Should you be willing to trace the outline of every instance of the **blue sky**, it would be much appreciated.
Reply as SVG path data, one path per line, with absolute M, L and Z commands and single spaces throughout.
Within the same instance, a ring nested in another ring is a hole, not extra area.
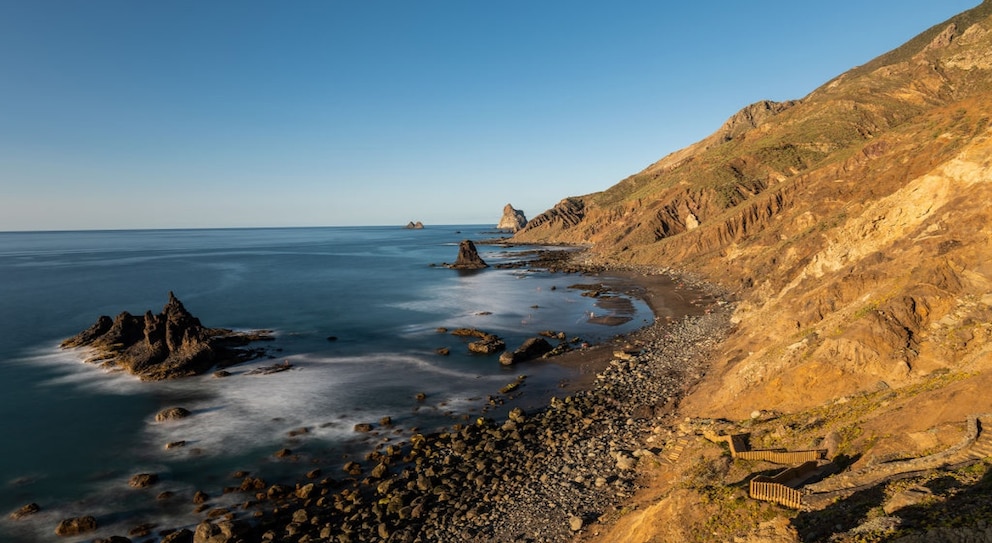
M 892 0 L 661 2 L 336 0 L 268 1 L 0 0 L 0 230 L 352 225 L 496 223 L 506 202 L 534 217 L 565 197 L 603 190 L 663 156 L 707 136 L 739 108 L 758 100 L 800 98 L 831 78 L 901 44 L 923 30 L 978 4 L 979 0 Z

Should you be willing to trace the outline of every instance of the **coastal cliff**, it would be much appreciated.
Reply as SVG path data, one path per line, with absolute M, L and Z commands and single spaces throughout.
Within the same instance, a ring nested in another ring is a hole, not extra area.
M 801 99 L 784 102 L 762 101 L 744 108 L 704 140 L 669 155 L 600 193 L 569 197 L 533 219 L 512 240 L 517 242 L 589 245 L 590 260 L 604 265 L 662 267 L 721 286 L 735 298 L 734 331 L 713 357 L 706 375 L 680 407 L 680 416 L 705 419 L 749 420 L 754 413 L 807 414 L 856 398 L 874 398 L 883 391 L 903 401 L 879 400 L 835 430 L 843 453 L 861 458 L 859 466 L 895 454 L 913 456 L 940 445 L 919 435 L 963 421 L 971 413 L 992 411 L 992 403 L 984 392 L 992 382 L 992 270 L 988 258 L 992 248 L 992 52 L 992 1 L 937 25 L 889 53 L 834 78 Z M 687 530 L 665 534 L 676 541 L 690 531 L 693 507 L 688 499 L 640 518 L 641 534 L 624 533 L 625 541 L 647 541 L 675 525 Z M 777 429 L 778 435 L 817 441 L 830 433 L 821 414 L 816 430 Z

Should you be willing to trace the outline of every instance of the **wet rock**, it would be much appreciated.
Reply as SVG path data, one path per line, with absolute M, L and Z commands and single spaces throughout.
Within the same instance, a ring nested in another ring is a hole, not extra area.
M 159 480 L 159 475 L 152 473 L 140 473 L 132 476 L 129 480 L 128 484 L 133 488 L 146 488 L 158 482 Z
M 132 543 L 132 540 L 126 537 L 115 535 L 107 538 L 102 538 L 94 539 L 92 543 Z
M 931 490 L 925 487 L 919 486 L 904 490 L 895 494 L 887 500 L 882 506 L 884 512 L 889 515 L 903 508 L 917 505 L 928 500 L 933 499 L 933 494 Z
M 36 503 L 32 502 L 21 507 L 15 511 L 10 514 L 10 518 L 14 520 L 19 520 L 34 514 L 41 510 L 40 506 Z
M 542 337 L 529 338 L 518 348 L 512 352 L 506 352 L 500 355 L 499 362 L 504 365 L 510 365 L 540 357 L 550 351 L 554 348 Z
M 504 207 L 502 216 L 497 225 L 497 229 L 512 232 L 516 232 L 521 229 L 527 224 L 527 220 L 523 211 L 515 209 L 512 205 L 508 203 Z
M 97 530 L 97 520 L 92 516 L 82 516 L 61 520 L 54 531 L 56 535 L 65 537 L 70 536 L 74 536 Z
M 155 422 L 162 422 L 182 419 L 188 417 L 192 414 L 188 409 L 181 407 L 171 407 L 158 412 L 155 416 Z
M 475 244 L 470 240 L 464 240 L 460 242 L 458 255 L 455 264 L 448 264 L 448 268 L 466 270 L 476 270 L 488 267 L 488 265 L 479 255 Z
M 236 541 L 237 537 L 246 531 L 244 527 L 238 523 L 227 521 L 221 521 L 214 524 L 205 520 L 198 525 L 193 535 L 193 543 L 229 543 Z

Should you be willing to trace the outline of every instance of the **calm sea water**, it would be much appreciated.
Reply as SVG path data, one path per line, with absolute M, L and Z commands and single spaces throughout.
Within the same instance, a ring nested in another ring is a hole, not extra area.
M 482 414 L 487 398 L 522 373 L 528 375 L 520 401 L 538 401 L 573 371 L 544 361 L 502 368 L 496 358 L 468 354 L 464 341 L 436 329 L 472 326 L 501 335 L 511 348 L 542 330 L 560 330 L 593 342 L 642 326 L 652 317 L 644 304 L 635 300 L 636 317 L 627 325 L 608 327 L 588 322 L 589 315 L 607 312 L 569 285 L 592 281 L 580 277 L 493 268 L 469 274 L 430 265 L 455 260 L 459 240 L 493 237 L 481 226 L 441 226 L 418 230 L 388 227 L 0 233 L 0 541 L 53 541 L 58 519 L 77 514 L 93 514 L 104 528 L 97 534 L 123 533 L 144 521 L 164 526 L 191 521 L 189 498 L 171 506 L 154 500 L 165 489 L 190 497 L 196 488 L 217 496 L 237 468 L 277 480 L 321 465 L 326 473 L 385 439 L 400 440 L 414 428 L 428 430 Z M 60 351 L 58 342 L 93 324 L 98 316 L 161 310 L 170 290 L 207 326 L 275 330 L 277 340 L 266 344 L 274 358 L 234 367 L 230 378 L 200 377 L 152 384 L 82 363 L 83 353 Z M 392 417 L 396 429 L 376 436 L 355 434 L 356 422 L 376 422 L 385 415 Z M 170 424 L 154 423 L 155 412 L 177 404 L 192 410 L 195 416 Z M 519 258 L 518 249 L 479 245 L 481 256 L 492 264 Z M 157 472 L 163 480 L 149 490 L 129 489 L 128 477 L 139 472 Z M 43 511 L 28 520 L 12 522 L 6 514 L 29 502 L 39 502 Z M 250 369 L 289 359 L 295 369 L 271 375 L 245 375 Z M 272 454 L 287 446 L 297 458 L 277 460 Z M 165 443 L 186 440 L 187 446 L 165 450 Z M 450 347 L 450 357 L 434 353 L 438 347 Z M 290 438 L 290 431 L 307 427 L 308 433 Z

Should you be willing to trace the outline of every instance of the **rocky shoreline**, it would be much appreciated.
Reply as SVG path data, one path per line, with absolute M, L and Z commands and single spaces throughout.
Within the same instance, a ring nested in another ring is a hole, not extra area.
M 690 385 L 703 375 L 708 354 L 729 329 L 730 305 L 709 295 L 694 314 L 676 320 L 656 318 L 654 324 L 607 344 L 565 355 L 558 363 L 581 365 L 588 377 L 531 414 L 515 407 L 504 421 L 480 417 L 430 435 L 414 434 L 402 441 L 380 443 L 364 460 L 314 468 L 292 485 L 264 481 L 241 471 L 223 496 L 213 500 L 201 492 L 193 499 L 203 522 L 192 528 L 150 530 L 145 534 L 128 534 L 136 541 L 190 542 L 201 543 L 289 541 L 367 542 L 568 541 L 616 512 L 638 487 L 638 463 L 660 461 L 672 412 Z M 652 271 L 591 269 L 554 256 L 555 271 L 624 272 L 653 308 L 649 278 L 658 275 Z M 128 541 L 120 536 L 105 541 Z

